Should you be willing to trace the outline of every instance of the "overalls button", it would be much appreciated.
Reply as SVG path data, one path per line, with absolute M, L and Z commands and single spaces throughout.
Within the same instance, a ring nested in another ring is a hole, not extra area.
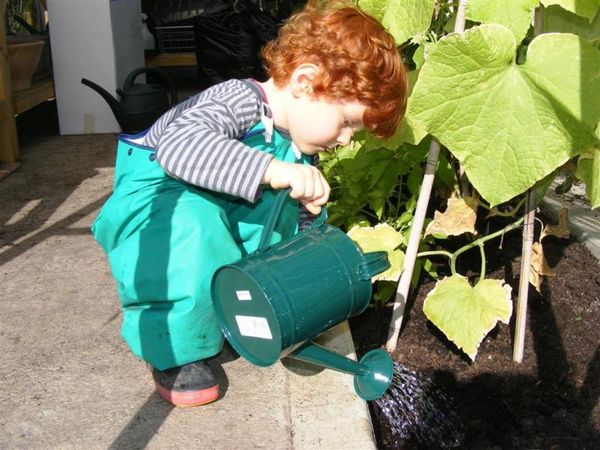
M 150 161 L 154 161 L 156 159 L 156 155 L 154 152 L 150 154 L 149 159 Z
M 133 149 L 131 148 L 129 148 L 128 153 L 129 156 L 131 156 L 133 152 Z

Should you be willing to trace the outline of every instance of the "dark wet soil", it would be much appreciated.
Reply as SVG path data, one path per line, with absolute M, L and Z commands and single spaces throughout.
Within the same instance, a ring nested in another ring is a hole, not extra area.
M 524 359 L 520 365 L 512 361 L 514 326 L 514 317 L 509 325 L 499 324 L 482 342 L 475 362 L 471 362 L 428 321 L 422 311 L 424 297 L 435 284 L 429 279 L 423 279 L 416 291 L 409 295 L 409 310 L 393 359 L 425 377 L 431 377 L 436 386 L 455 399 L 453 408 L 464 428 L 464 438 L 458 448 L 480 449 L 600 449 L 600 264 L 584 245 L 573 240 L 546 237 L 543 242 L 548 263 L 556 269 L 556 277 L 544 279 L 540 294 L 530 286 Z M 391 303 L 382 307 L 372 307 L 350 322 L 358 355 L 385 344 L 391 312 Z M 486 246 L 489 278 L 506 278 L 513 289 L 513 300 L 518 292 L 521 240 L 519 232 L 513 232 L 510 239 L 506 236 L 502 251 L 492 244 Z M 378 407 L 372 403 L 370 407 L 379 449 L 441 448 L 440 443 L 421 442 L 413 435 L 400 438 L 386 421 Z M 472 260 L 475 270 L 479 263 L 476 253 Z

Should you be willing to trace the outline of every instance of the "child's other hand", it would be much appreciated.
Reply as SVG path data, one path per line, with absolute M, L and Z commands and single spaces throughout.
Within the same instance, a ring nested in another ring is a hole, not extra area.
M 321 207 L 327 203 L 330 193 L 330 189 L 329 185 L 320 171 L 313 166 L 290 163 L 273 159 L 268 166 L 263 176 L 262 184 L 268 184 L 274 189 L 284 189 L 288 187 L 292 189 L 290 196 L 300 201 L 310 213 L 317 214 L 321 212 Z

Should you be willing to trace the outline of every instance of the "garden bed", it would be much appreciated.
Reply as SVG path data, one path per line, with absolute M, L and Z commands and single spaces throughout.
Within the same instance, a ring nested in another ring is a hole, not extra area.
M 394 359 L 424 378 L 430 377 L 439 388 L 454 399 L 454 409 L 463 427 L 463 437 L 459 448 L 486 449 L 600 449 L 600 264 L 584 245 L 576 241 L 547 237 L 544 241 L 545 255 L 550 265 L 556 269 L 556 276 L 544 280 L 540 293 L 530 288 L 527 330 L 523 363 L 519 364 L 512 361 L 514 313 L 510 325 L 499 324 L 483 341 L 476 359 L 473 363 L 426 320 L 422 309 L 425 295 L 432 289 L 434 282 L 426 278 L 409 297 L 409 307 Z M 385 343 L 392 308 L 389 304 L 384 307 L 372 307 L 350 322 L 358 356 Z M 486 250 L 490 278 L 504 278 L 512 286 L 514 299 L 518 290 L 521 244 L 520 233 L 515 232 L 505 239 L 502 251 L 492 244 Z M 419 442 L 417 431 L 400 436 L 395 434 L 377 406 L 371 402 L 370 407 L 379 449 L 436 448 L 439 443 Z M 472 261 L 475 271 L 480 262 Z

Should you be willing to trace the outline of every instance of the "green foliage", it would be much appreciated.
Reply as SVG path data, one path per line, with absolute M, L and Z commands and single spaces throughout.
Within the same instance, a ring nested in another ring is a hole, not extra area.
M 553 5 L 557 5 L 570 12 L 587 19 L 591 22 L 600 7 L 600 0 L 541 0 L 542 4 L 547 7 Z
M 384 272 L 375 276 L 372 281 L 394 281 L 398 280 L 402 272 L 404 263 L 404 253 L 398 248 L 404 243 L 404 236 L 386 223 L 382 223 L 373 227 L 364 227 L 356 226 L 350 230 L 347 234 L 360 248 L 364 253 L 369 252 L 383 251 L 387 252 L 390 268 Z
M 322 158 L 322 167 L 333 188 L 329 222 L 348 230 L 387 224 L 404 237 L 395 251 L 404 251 L 417 201 L 431 139 L 436 138 L 442 145 L 434 188 L 438 201 L 462 190 L 458 185 L 458 167 L 465 171 L 465 178 L 491 215 L 518 215 L 526 190 L 534 189 L 539 202 L 564 163 L 572 165 L 572 175 L 584 180 L 593 208 L 600 203 L 600 0 L 543 0 L 542 34 L 534 38 L 533 16 L 539 0 L 468 0 L 466 31 L 462 34 L 452 33 L 458 2 L 423 0 L 357 0 L 360 6 L 382 22 L 396 39 L 403 58 L 412 70 L 409 74 L 410 94 L 406 116 L 394 136 L 386 141 L 361 133 L 351 145 Z M 500 280 L 485 280 L 485 258 L 483 242 L 519 227 L 521 220 L 501 230 L 493 231 L 453 253 L 443 250 L 445 233 L 426 236 L 420 243 L 421 257 L 414 267 L 413 284 L 423 269 L 435 279 L 439 267 L 428 258 L 438 254 L 448 257 L 452 276 L 441 281 L 427 299 L 425 311 L 431 321 L 471 357 L 475 357 L 479 344 L 498 320 L 508 322 L 511 312 L 510 294 Z M 457 255 L 478 246 L 482 255 L 481 279 L 474 287 L 455 271 Z M 374 302 L 384 302 L 394 295 L 395 281 L 377 281 Z M 369 246 L 384 248 L 384 242 L 374 243 L 370 235 Z
M 426 33 L 430 25 L 435 4 L 435 0 L 359 0 L 358 3 L 361 8 L 378 19 L 394 37 L 397 43 L 401 44 L 416 35 Z
M 381 140 L 362 135 L 349 146 L 342 147 L 331 153 L 321 155 L 321 167 L 332 188 L 332 200 L 328 206 L 329 223 L 362 237 L 362 246 L 364 251 L 386 250 L 393 267 L 379 278 L 386 281 L 378 281 L 375 286 L 374 301 L 383 303 L 387 302 L 393 293 L 403 266 L 405 248 L 422 178 L 422 166 L 426 159 L 428 140 L 417 146 L 405 144 L 394 150 L 385 147 Z M 391 233 L 381 234 L 381 228 L 373 230 L 372 225 L 385 224 L 398 233 L 397 242 L 390 239 Z M 392 240 L 394 245 L 390 247 Z
M 441 330 L 452 341 L 470 357 L 473 361 L 481 342 L 488 332 L 495 327 L 498 321 L 508 323 L 512 313 L 511 288 L 500 280 L 482 280 L 474 286 L 470 285 L 467 279 L 459 275 L 453 275 L 438 282 L 435 287 L 428 295 L 424 303 L 424 311 L 429 320 Z
M 521 41 L 529 30 L 533 15 L 534 9 L 538 4 L 539 0 L 469 0 L 467 4 L 467 18 L 473 21 L 484 23 L 494 23 L 501 24 L 509 28 L 513 33 L 517 41 Z
M 598 49 L 600 43 L 600 13 L 596 12 L 595 16 L 592 21 L 577 15 L 557 6 L 552 6 L 545 9 L 543 19 L 543 32 L 555 32 L 576 34 L 582 38 L 587 40 Z
M 409 101 L 409 117 L 439 139 L 460 161 L 471 182 L 482 197 L 492 205 L 503 203 L 520 194 L 568 160 L 595 143 L 594 129 L 600 118 L 600 53 L 586 41 L 574 35 L 562 34 L 544 34 L 533 40 L 529 47 L 525 64 L 516 65 L 516 43 L 513 35 L 505 26 L 490 24 L 472 28 L 461 35 L 453 34 L 439 41 L 424 64 Z
M 409 179 L 415 179 L 414 172 L 420 173 L 420 163 L 427 157 L 424 148 L 406 144 L 395 151 L 380 147 L 371 148 L 369 140 L 354 142 L 352 146 L 344 147 L 322 157 L 322 168 L 333 189 L 333 201 L 329 206 L 329 223 L 348 230 L 357 225 L 369 226 L 381 222 L 387 222 L 400 231 L 406 228 L 410 223 L 415 202 L 414 196 L 402 189 Z

